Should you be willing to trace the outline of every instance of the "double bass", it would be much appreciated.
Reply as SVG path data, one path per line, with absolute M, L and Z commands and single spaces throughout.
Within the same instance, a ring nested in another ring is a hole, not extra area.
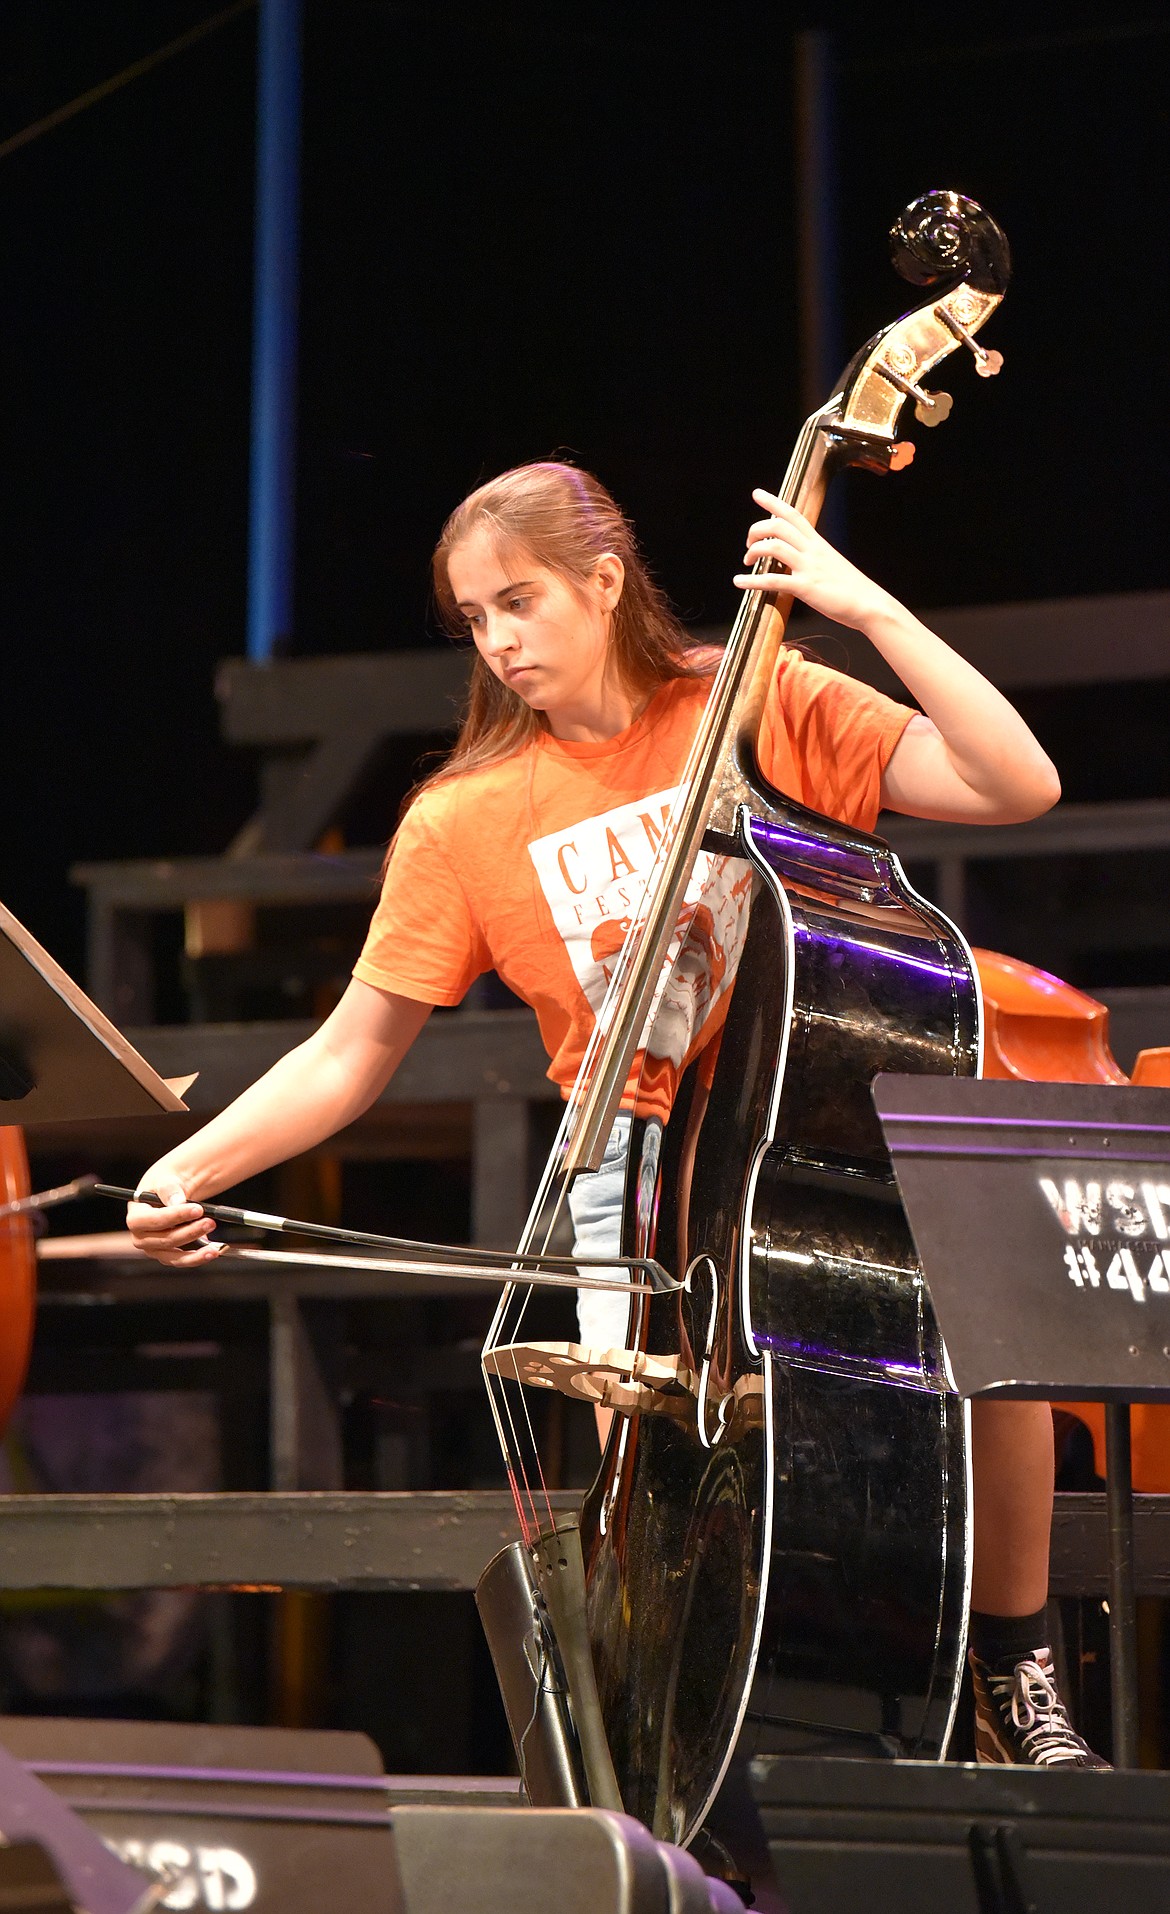
M 878 1072 L 979 1073 L 981 1002 L 972 955 L 954 924 L 913 890 L 886 843 L 800 807 L 764 782 L 753 747 L 790 604 L 748 591 L 714 683 L 636 922 L 628 936 L 518 1250 L 533 1260 L 563 1250 L 570 1183 L 597 1168 L 618 1107 L 632 1109 L 620 1255 L 636 1273 L 625 1348 L 601 1352 L 524 1341 L 530 1287 L 520 1277 L 504 1291 L 484 1352 L 484 1369 L 523 1533 L 487 1570 L 477 1593 L 530 1799 L 625 1808 L 660 1837 L 685 1844 L 700 1830 L 733 1760 L 783 1751 L 941 1758 L 952 1726 L 963 1660 L 970 1557 L 967 1413 L 948 1385 L 944 1353 L 869 1092 Z M 941 358 L 965 347 L 984 376 L 999 366 L 974 337 L 1002 300 L 1010 265 L 1004 234 L 975 202 L 934 191 L 907 208 L 890 234 L 896 268 L 927 296 L 861 348 L 799 437 L 780 494 L 815 523 L 831 475 L 845 466 L 898 471 L 914 451 L 896 436 L 903 405 L 936 425 L 952 402 L 921 383 Z M 578 1519 L 554 1513 L 543 1482 L 527 1386 L 560 1387 L 618 1411 Z M 709 922 L 721 925 L 722 975 L 705 970 Z M 666 1061 L 677 1062 L 677 1087 L 664 1098 Z
M 1156 1047 L 1139 1052 L 1130 1079 L 1117 1063 L 1109 1046 L 1107 1006 L 1039 968 L 1006 956 L 977 948 L 973 953 L 978 967 L 985 1010 L 985 1076 L 1023 1080 L 1122 1084 L 1167 1082 L 1170 1051 Z M 1140 1492 L 1170 1493 L 1170 1404 L 1141 1402 L 1130 1405 L 1133 1487 Z M 1078 1418 L 1092 1435 L 1096 1470 L 1103 1479 L 1106 1473 L 1106 1442 L 1104 1408 L 1100 1402 L 1054 1402 L 1053 1409 Z

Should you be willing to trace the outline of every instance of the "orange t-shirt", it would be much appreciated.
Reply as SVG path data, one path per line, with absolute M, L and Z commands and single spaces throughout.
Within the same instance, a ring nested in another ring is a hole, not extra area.
M 477 976 L 491 969 L 535 1012 L 551 1063 L 549 1075 L 566 1094 L 575 1080 L 606 986 L 672 804 L 709 688 L 708 681 L 678 680 L 663 686 L 628 730 L 602 743 L 570 742 L 544 734 L 503 763 L 461 775 L 424 791 L 405 816 L 395 839 L 379 904 L 353 975 L 372 986 L 435 1005 L 456 1005 Z M 811 808 L 867 831 L 877 822 L 881 775 L 913 712 L 871 688 L 786 648 L 781 654 L 757 742 L 761 769 L 777 790 Z M 655 1021 L 652 1054 L 680 1070 L 732 978 L 745 927 L 752 880 L 744 860 L 701 853 L 672 951 L 672 980 Z

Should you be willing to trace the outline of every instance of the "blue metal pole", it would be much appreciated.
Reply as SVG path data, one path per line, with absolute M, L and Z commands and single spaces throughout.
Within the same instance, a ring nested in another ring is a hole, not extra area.
M 301 0 L 260 0 L 258 30 L 257 147 L 254 228 L 254 282 L 247 634 L 247 655 L 254 663 L 267 663 L 293 630 L 300 178 Z

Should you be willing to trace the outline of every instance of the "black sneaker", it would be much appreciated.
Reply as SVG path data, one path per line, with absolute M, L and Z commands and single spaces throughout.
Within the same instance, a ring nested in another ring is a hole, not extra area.
M 977 1763 L 983 1764 L 1029 1765 L 1048 1768 L 1106 1769 L 1111 1765 L 1094 1753 L 1072 1725 L 1058 1691 L 1049 1647 L 1044 1647 L 1014 1663 L 988 1664 L 969 1654 L 975 1697 L 975 1742 Z

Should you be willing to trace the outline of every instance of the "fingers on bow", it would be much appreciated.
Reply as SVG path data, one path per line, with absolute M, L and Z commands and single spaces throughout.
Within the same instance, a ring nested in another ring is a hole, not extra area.
M 213 1225 L 196 1203 L 175 1203 L 163 1208 L 131 1203 L 127 1213 L 127 1224 L 137 1247 L 166 1263 L 207 1261 L 219 1254 L 222 1246 L 210 1246 L 204 1241 Z

